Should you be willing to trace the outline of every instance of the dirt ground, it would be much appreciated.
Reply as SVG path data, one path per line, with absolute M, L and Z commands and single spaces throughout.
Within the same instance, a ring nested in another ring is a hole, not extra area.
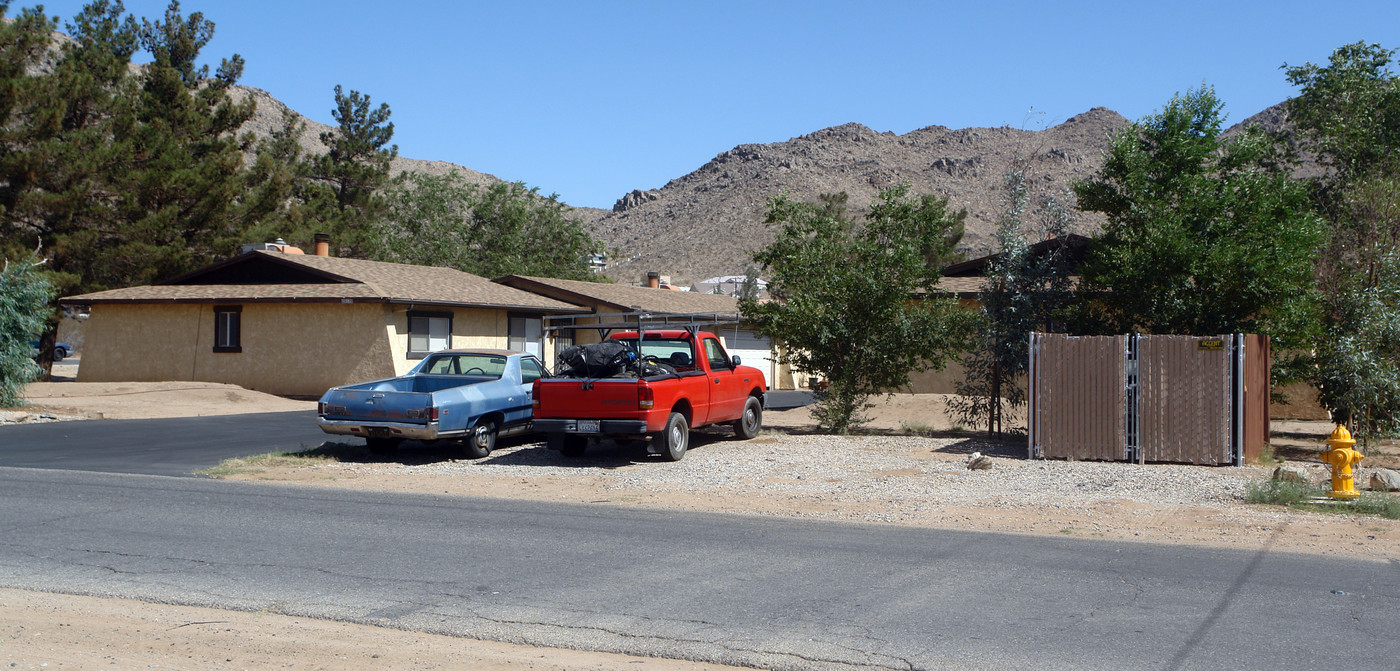
M 641 664 L 650 669 L 721 669 L 715 665 L 513 645 L 289 617 L 268 613 L 241 613 L 120 600 L 0 589 L 0 667 L 25 669 L 188 668 L 470 668 L 494 671 L 610 669 Z M 1244 506 L 1229 510 L 1156 506 L 1123 498 L 1087 511 L 1055 510 L 1017 504 L 944 506 L 903 523 L 930 527 L 1061 535 L 1077 533 L 1097 538 L 1232 547 L 1237 549 L 1321 553 L 1376 560 L 1400 559 L 1400 524 L 1392 520 L 1330 516 Z M 622 491 L 593 477 L 540 476 L 523 487 L 519 477 L 499 478 L 455 472 L 448 476 L 379 465 L 374 468 L 273 467 L 235 477 L 325 486 L 511 497 L 782 516 L 857 519 L 862 510 L 828 512 L 833 502 L 798 496 L 755 496 L 753 492 L 718 492 L 703 497 L 655 491 Z M 195 383 L 83 383 L 60 381 L 32 384 L 25 392 L 32 405 L 0 415 L 0 420 L 37 421 L 91 418 L 123 419 L 302 410 L 314 408 L 314 402 L 283 399 L 227 385 Z M 934 398 L 899 396 L 877 403 L 871 429 L 887 432 L 946 430 L 952 425 Z M 1315 467 L 1329 425 L 1321 423 L 1276 423 L 1274 447 L 1283 456 Z M 764 423 L 781 431 L 801 431 L 812 423 L 806 409 L 767 412 Z M 1400 464 L 1395 446 L 1387 446 L 1371 465 Z M 929 458 L 963 459 L 966 455 L 938 455 Z

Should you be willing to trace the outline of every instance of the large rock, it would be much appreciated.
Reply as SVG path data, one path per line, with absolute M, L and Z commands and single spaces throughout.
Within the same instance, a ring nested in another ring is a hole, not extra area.
M 1393 470 L 1381 468 L 1378 468 L 1371 471 L 1370 477 L 1368 481 L 1368 487 L 1374 491 L 1400 491 L 1400 473 Z

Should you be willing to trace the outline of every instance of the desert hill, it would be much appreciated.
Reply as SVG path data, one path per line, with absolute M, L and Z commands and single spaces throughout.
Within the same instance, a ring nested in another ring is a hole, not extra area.
M 881 189 L 909 181 L 914 192 L 950 197 L 950 207 L 969 210 L 962 247 L 970 255 L 985 253 L 993 244 L 997 218 L 1002 209 L 1003 176 L 1017 158 L 1027 160 L 1037 188 L 1067 198 L 1069 185 L 1097 171 L 1111 134 L 1128 123 L 1121 115 L 1104 108 L 1095 108 L 1039 132 L 1004 127 L 952 129 L 933 125 L 902 134 L 875 131 L 856 123 L 829 128 L 778 143 L 742 145 L 722 153 L 702 167 L 655 190 L 631 192 L 618 201 L 613 210 L 587 221 L 597 235 L 618 251 L 621 259 L 638 256 L 607 271 L 619 281 L 633 281 L 648 269 L 666 271 L 682 281 L 742 272 L 752 252 L 773 240 L 774 230 L 762 223 L 769 199 L 785 191 L 798 200 L 814 200 L 821 193 L 846 191 L 853 207 L 867 207 Z M 1082 217 L 1075 231 L 1093 231 L 1101 222 Z

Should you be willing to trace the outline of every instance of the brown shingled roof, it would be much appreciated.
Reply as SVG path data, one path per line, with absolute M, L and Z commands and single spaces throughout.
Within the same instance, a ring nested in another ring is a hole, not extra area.
M 493 281 L 528 291 L 536 291 L 567 301 L 585 304 L 600 304 L 621 311 L 639 310 L 648 312 L 682 314 L 737 312 L 738 300 L 727 295 L 707 294 L 624 285 L 549 278 L 510 275 Z
M 118 289 L 63 298 L 62 303 L 156 302 L 214 302 L 224 300 L 255 301 L 338 301 L 343 299 L 428 304 L 520 308 L 549 312 L 576 312 L 578 306 L 499 284 L 482 277 L 449 268 L 379 262 L 355 259 L 288 254 L 258 250 L 170 279 L 161 284 Z M 306 281 L 262 284 L 253 280 L 234 283 L 211 281 L 216 276 L 272 262 Z

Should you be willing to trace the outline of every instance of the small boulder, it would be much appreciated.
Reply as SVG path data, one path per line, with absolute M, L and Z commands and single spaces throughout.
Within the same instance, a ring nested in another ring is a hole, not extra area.
M 1400 473 L 1393 470 L 1382 468 L 1372 469 L 1368 484 L 1369 488 L 1374 491 L 1400 491 Z
M 1275 481 L 1306 483 L 1310 482 L 1310 478 L 1305 470 L 1291 466 L 1279 466 L 1272 471 L 1271 479 Z
M 974 452 L 969 457 L 966 466 L 969 470 L 985 470 L 990 469 L 994 466 L 992 460 L 979 452 Z

